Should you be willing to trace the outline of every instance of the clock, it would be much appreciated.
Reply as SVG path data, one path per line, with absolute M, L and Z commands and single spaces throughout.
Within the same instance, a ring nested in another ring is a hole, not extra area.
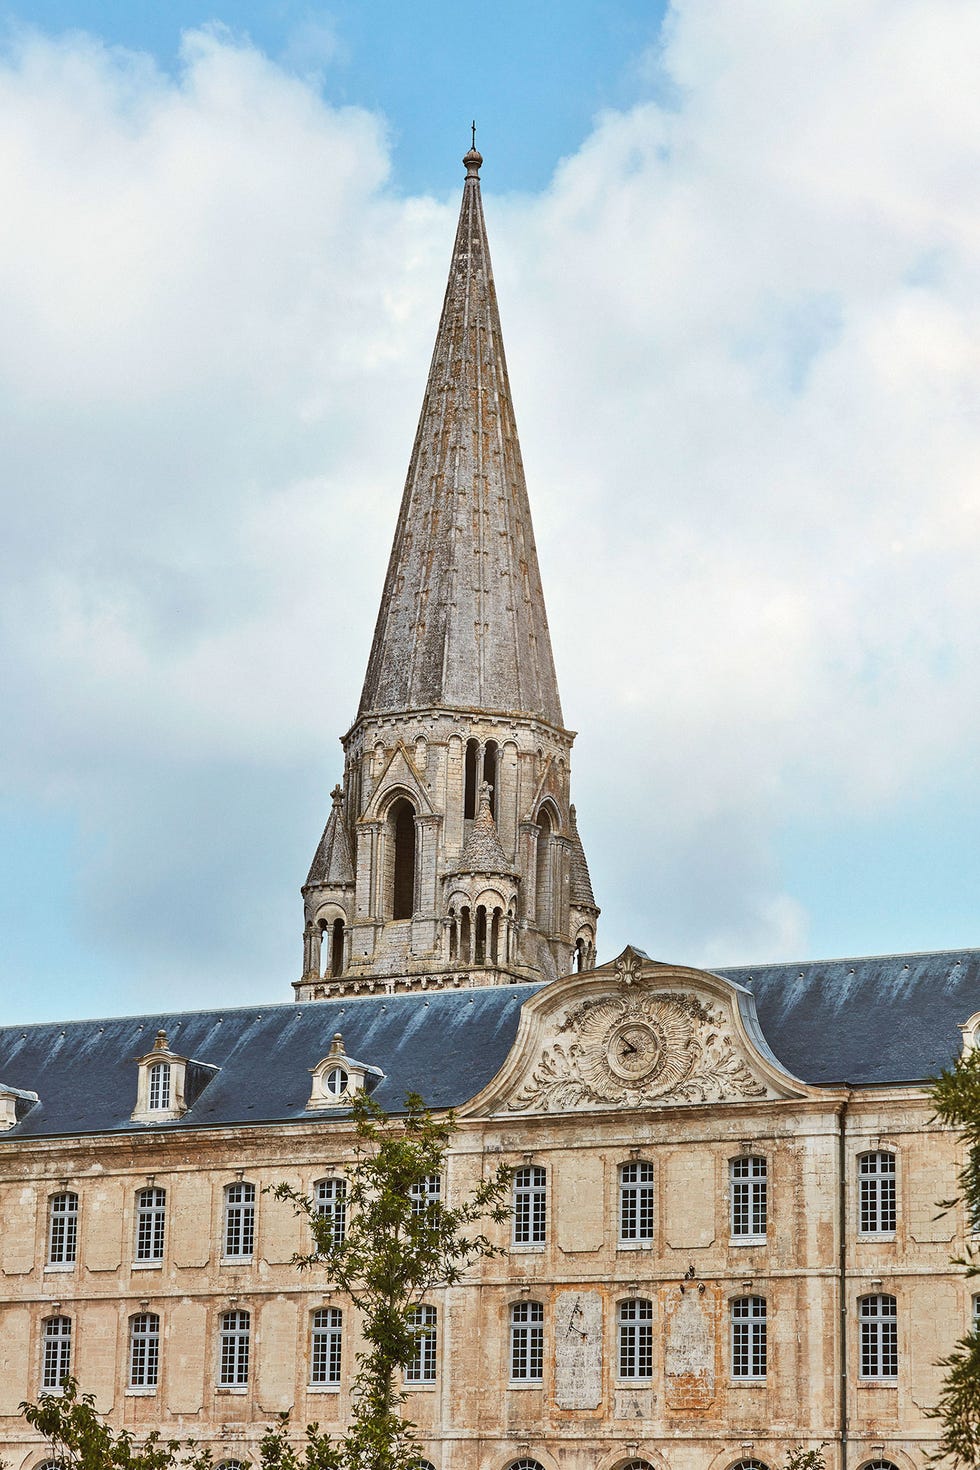
M 629 1082 L 638 1082 L 647 1078 L 661 1067 L 664 1055 L 664 1047 L 662 1039 L 655 1028 L 644 1020 L 633 1017 L 621 1022 L 611 1029 L 605 1043 L 605 1058 L 610 1071 L 621 1080 Z

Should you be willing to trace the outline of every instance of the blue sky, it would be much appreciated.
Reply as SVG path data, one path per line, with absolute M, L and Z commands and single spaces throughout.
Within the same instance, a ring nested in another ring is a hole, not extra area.
M 633 942 L 659 958 L 702 964 L 967 946 L 977 941 L 980 502 L 980 107 L 967 60 L 980 42 L 980 16 L 951 0 L 832 0 L 811 11 L 779 1 L 497 5 L 490 17 L 439 4 L 37 4 L 0 10 L 0 176 L 7 224 L 0 242 L 0 428 L 5 522 L 0 577 L 0 1014 L 18 1020 L 289 998 L 300 960 L 300 886 L 328 809 L 361 680 L 445 279 L 471 118 L 476 117 L 497 283 L 566 718 L 577 731 L 573 786 L 602 916 L 601 956 Z

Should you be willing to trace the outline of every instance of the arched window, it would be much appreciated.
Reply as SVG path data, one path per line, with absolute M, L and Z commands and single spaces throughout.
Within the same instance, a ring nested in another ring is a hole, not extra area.
M 60 1315 L 46 1318 L 43 1323 L 43 1348 L 41 1385 L 44 1392 L 56 1392 L 62 1389 L 64 1379 L 71 1375 L 72 1337 L 72 1321 L 70 1317 Z
M 767 1228 L 767 1160 L 760 1156 L 743 1156 L 730 1161 L 730 1218 L 732 1239 L 741 1243 L 759 1242 L 765 1239 Z
M 250 1312 L 241 1310 L 233 1310 L 221 1314 L 221 1328 L 219 1373 L 218 1382 L 220 1387 L 240 1387 L 248 1384 L 250 1347 Z
M 329 1220 L 331 1231 L 331 1246 L 335 1248 L 342 1244 L 346 1233 L 346 1180 L 342 1178 L 328 1178 L 316 1182 L 315 1189 L 315 1202 L 318 1216 Z
M 331 941 L 330 972 L 331 976 L 338 976 L 343 973 L 344 963 L 345 925 L 342 916 L 334 919 L 331 931 Z
M 478 965 L 485 965 L 486 961 L 487 935 L 487 914 L 486 907 L 482 904 L 477 906 L 474 942 L 474 962 Z
M 512 1240 L 514 1244 L 542 1244 L 546 1238 L 546 1172 L 543 1166 L 532 1166 L 519 1167 L 513 1174 L 513 1223 Z
M 653 1328 L 653 1308 L 651 1300 L 640 1298 L 621 1301 L 617 1313 L 618 1335 L 618 1371 L 620 1379 L 647 1380 L 652 1378 Z
M 769 1470 L 769 1467 L 762 1462 L 753 1458 L 748 1459 L 743 1459 L 735 1463 L 730 1470 Z
M 654 1235 L 654 1165 L 647 1160 L 622 1164 L 619 1169 L 620 1189 L 620 1238 L 621 1242 L 651 1243 Z
M 410 1383 L 427 1383 L 436 1381 L 437 1359 L 437 1309 L 430 1305 L 420 1305 L 410 1311 L 407 1321 L 415 1330 L 415 1351 L 411 1360 L 404 1366 L 404 1380 Z
M 646 1460 L 637 1458 L 629 1461 L 624 1465 L 618 1468 L 620 1470 L 653 1470 L 653 1466 Z
M 464 798 L 463 811 L 464 819 L 474 819 L 477 813 L 477 800 L 479 765 L 479 743 L 474 737 L 467 741 L 464 759 Z
M 585 942 L 580 936 L 576 941 L 574 954 L 573 967 L 575 972 L 582 972 L 585 967 Z
M 459 954 L 460 962 L 464 965 L 469 965 L 471 961 L 471 919 L 469 906 L 464 905 L 461 909 L 460 916 L 460 950 Z
M 340 1385 L 341 1380 L 343 1314 L 339 1308 L 322 1308 L 313 1312 L 311 1325 L 310 1386 L 317 1387 Z
M 731 1303 L 731 1374 L 733 1378 L 758 1380 L 765 1379 L 767 1370 L 767 1306 L 765 1297 L 748 1296 L 734 1299 Z
M 250 1183 L 239 1182 L 226 1186 L 224 1193 L 225 1206 L 224 1210 L 223 1255 L 227 1258 L 251 1258 L 254 1250 L 255 1228 L 255 1186 Z
M 393 860 L 392 917 L 396 919 L 408 919 L 413 916 L 415 908 L 415 878 L 416 844 L 415 812 L 410 802 L 403 798 L 394 803 L 390 816 L 390 831 L 394 849 Z
M 861 1336 L 860 1355 L 860 1377 L 864 1379 L 887 1380 L 898 1378 L 897 1298 L 888 1294 L 877 1293 L 860 1298 L 858 1303 Z
M 551 932 L 554 926 L 552 904 L 552 844 L 551 839 L 554 828 L 552 819 L 547 807 L 542 807 L 537 819 L 538 831 L 536 855 L 536 919 L 538 928 L 547 933 Z
M 458 961 L 459 949 L 459 933 L 458 922 L 455 909 L 451 907 L 448 914 L 449 960 L 450 964 L 454 964 Z
M 158 1386 L 160 1354 L 160 1319 L 157 1313 L 143 1312 L 129 1318 L 129 1387 L 136 1389 L 154 1389 Z
M 510 1311 L 511 1380 L 519 1382 L 532 1381 L 541 1381 L 543 1377 L 543 1333 L 544 1311 L 542 1303 L 531 1301 L 521 1301 L 512 1305 Z
M 500 935 L 502 915 L 501 907 L 494 907 L 490 924 L 489 951 L 489 964 L 494 965 L 501 963 Z
M 76 1261 L 77 1251 L 79 1202 L 77 1193 L 67 1191 L 52 1196 L 49 1204 L 48 1265 L 70 1265 Z
M 980 1329 L 980 1293 L 972 1294 L 971 1305 L 971 1330 L 976 1334 Z
M 158 1187 L 148 1187 L 136 1192 L 136 1221 L 135 1260 L 142 1262 L 157 1262 L 163 1260 L 164 1250 L 166 1211 L 166 1191 Z
M 861 1154 L 858 1161 L 859 1179 L 859 1230 L 861 1234 L 894 1235 L 896 1228 L 896 1161 L 894 1153 L 882 1149 Z
M 497 782 L 498 760 L 498 745 L 497 741 L 489 740 L 485 746 L 483 762 L 483 782 L 490 786 L 489 803 L 491 812 L 496 820 L 497 814 Z
M 524 1457 L 511 1463 L 507 1470 L 544 1470 L 544 1467 L 537 1460 L 527 1457 Z
M 861 1470 L 898 1470 L 894 1463 L 883 1459 L 876 1459 L 866 1463 Z
M 168 1110 L 171 1106 L 171 1066 L 169 1062 L 158 1062 L 150 1066 L 148 1070 L 148 1110 L 153 1111 L 161 1111 Z

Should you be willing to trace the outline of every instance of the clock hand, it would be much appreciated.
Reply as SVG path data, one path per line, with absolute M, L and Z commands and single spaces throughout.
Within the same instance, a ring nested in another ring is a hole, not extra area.
M 621 1056 L 625 1057 L 638 1051 L 636 1046 L 624 1041 L 621 1048 Z

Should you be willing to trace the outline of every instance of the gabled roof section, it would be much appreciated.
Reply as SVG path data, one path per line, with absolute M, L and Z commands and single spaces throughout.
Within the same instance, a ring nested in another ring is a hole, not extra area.
M 433 707 L 527 714 L 562 728 L 562 716 L 503 344 L 479 185 L 480 154 L 473 149 L 464 157 L 467 172 L 450 274 L 359 709 L 359 716 Z
M 338 784 L 331 794 L 333 803 L 331 813 L 318 846 L 306 881 L 307 885 L 321 884 L 333 887 L 354 885 L 354 867 L 348 838 L 342 815 L 342 790 Z

